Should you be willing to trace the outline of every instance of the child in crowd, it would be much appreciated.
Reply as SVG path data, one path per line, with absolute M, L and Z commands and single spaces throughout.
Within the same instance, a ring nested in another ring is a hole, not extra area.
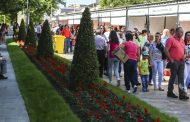
M 138 64 L 139 66 L 139 73 L 141 77 L 142 87 L 142 92 L 148 92 L 149 90 L 148 91 L 149 79 L 149 68 L 150 64 L 149 66 L 149 60 L 148 59 L 149 55 L 147 51 L 143 51 L 142 54 L 143 57 L 142 58 Z

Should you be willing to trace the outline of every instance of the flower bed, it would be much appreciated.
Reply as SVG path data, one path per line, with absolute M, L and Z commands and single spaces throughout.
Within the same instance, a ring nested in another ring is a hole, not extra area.
M 82 82 L 79 83 L 79 88 L 75 91 L 71 91 L 67 89 L 68 87 L 68 77 L 69 73 L 65 66 L 63 62 L 59 61 L 55 58 L 47 57 L 49 58 L 37 58 L 36 55 L 36 49 L 32 47 L 26 47 L 28 48 L 23 48 L 24 51 L 28 56 L 43 72 L 48 78 L 56 89 L 64 98 L 70 106 L 75 113 L 79 116 L 82 121 L 89 121 L 116 122 L 151 122 L 160 122 L 159 118 L 155 119 L 151 118 L 151 114 L 149 112 L 147 108 L 142 108 L 138 103 L 136 106 L 132 106 L 132 104 L 130 101 L 126 101 L 125 96 L 119 97 L 115 95 L 112 91 L 107 89 L 108 84 L 106 82 L 102 85 L 99 83 L 85 84 Z

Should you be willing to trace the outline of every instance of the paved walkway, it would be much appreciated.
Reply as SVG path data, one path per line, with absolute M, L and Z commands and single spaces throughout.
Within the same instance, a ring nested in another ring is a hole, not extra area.
M 165 90 L 166 91 L 155 91 L 153 90 L 153 86 L 149 86 L 149 88 L 150 92 L 146 93 L 141 92 L 141 85 L 138 89 L 137 93 L 135 93 L 136 96 L 140 98 L 140 99 L 145 101 L 155 107 L 159 109 L 161 112 L 166 113 L 172 116 L 174 116 L 178 118 L 180 122 L 190 122 L 190 100 L 186 101 L 182 101 L 178 99 L 175 99 L 169 98 L 166 96 L 167 92 L 168 81 L 164 82 L 163 81 L 162 85 Z M 67 59 L 72 60 L 72 54 L 62 54 L 59 56 L 61 56 Z M 125 90 L 124 81 L 124 77 L 121 77 L 121 84 L 120 88 L 123 90 Z M 178 94 L 177 85 L 175 85 L 174 93 Z M 104 74 L 103 79 L 108 82 L 108 78 Z M 114 82 L 114 76 L 113 79 L 112 85 L 115 85 L 116 87 L 116 79 Z M 190 97 L 190 90 L 188 90 L 188 94 Z M 123 73 L 122 71 L 122 76 L 124 76 Z M 165 79 L 170 79 L 168 78 L 167 78 Z
M 0 46 L 0 51 L 1 55 L 7 59 L 7 72 L 6 76 L 8 76 L 8 79 L 4 80 L 0 80 L 0 122 L 29 122 L 29 118 L 26 110 L 24 102 L 19 90 L 15 75 L 10 58 L 6 48 L 6 45 L 2 44 Z

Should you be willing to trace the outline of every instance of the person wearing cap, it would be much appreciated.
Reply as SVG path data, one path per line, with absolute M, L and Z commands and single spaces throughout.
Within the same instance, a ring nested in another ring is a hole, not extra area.
M 149 65 L 150 67 L 149 63 L 149 59 L 148 61 L 149 55 L 150 54 L 146 51 L 143 51 L 142 54 L 142 58 L 138 63 L 139 71 L 140 77 L 141 75 L 142 88 L 142 92 L 149 92 L 148 88 L 149 82 Z

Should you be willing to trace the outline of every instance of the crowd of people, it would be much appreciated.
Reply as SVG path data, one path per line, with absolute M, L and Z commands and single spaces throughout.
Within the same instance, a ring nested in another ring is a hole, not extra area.
M 101 25 L 94 31 L 96 48 L 99 65 L 99 77 L 103 79 L 103 75 L 107 75 L 110 83 L 113 81 L 112 76 L 114 75 L 118 86 L 120 86 L 121 74 L 122 68 L 124 71 L 124 79 L 127 92 L 130 93 L 132 88 L 134 94 L 138 88 L 137 86 L 142 84 L 142 92 L 149 92 L 148 85 L 153 85 L 154 90 L 164 91 L 162 84 L 164 80 L 164 72 L 166 68 L 170 68 L 171 74 L 168 84 L 167 97 L 178 98 L 178 96 L 174 94 L 173 90 L 174 88 L 174 82 L 178 82 L 179 95 L 179 99 L 186 100 L 190 98 L 187 95 L 187 90 L 190 86 L 190 31 L 186 32 L 183 41 L 183 30 L 181 27 L 169 29 L 164 29 L 163 32 L 157 32 L 154 34 L 146 30 L 142 30 L 141 32 L 136 28 L 132 31 L 127 30 L 125 26 L 116 27 L 110 26 L 107 28 Z M 64 43 L 64 53 L 73 52 L 76 41 L 77 33 L 78 35 L 79 26 L 74 27 L 74 26 L 69 27 L 66 23 L 66 25 L 60 25 L 52 30 L 53 34 L 65 36 Z M 129 59 L 124 63 L 113 54 L 113 51 L 118 48 L 123 48 L 125 52 Z M 39 38 L 42 30 L 40 22 L 35 28 L 36 33 L 38 38 Z M 4 32 L 5 29 L 2 26 L 1 32 L 5 33 Z M 112 74 L 113 70 L 115 74 Z M 138 76 L 140 76 L 140 81 L 138 77 Z M 156 80 L 158 75 L 158 81 Z
M 52 33 L 57 35 L 61 35 L 65 37 L 64 42 L 64 53 L 66 54 L 70 52 L 72 53 L 74 49 L 76 41 L 76 37 L 78 33 L 79 27 L 79 26 L 74 27 L 74 26 L 69 27 L 69 25 L 65 24 L 67 25 L 63 25 L 59 24 L 60 25 L 52 29 Z
M 136 27 L 133 31 L 126 31 L 125 27 L 115 28 L 112 26 L 108 27 L 106 31 L 105 26 L 100 26 L 96 31 L 95 40 L 97 53 L 99 64 L 99 76 L 102 78 L 104 74 L 108 76 L 109 83 L 112 83 L 112 71 L 114 71 L 114 75 L 118 86 L 120 86 L 121 71 L 121 67 L 123 66 L 124 72 L 124 79 L 127 93 L 130 93 L 132 88 L 134 93 L 136 92 L 139 84 L 138 77 L 140 74 L 142 87 L 142 92 L 149 92 L 148 86 L 152 84 L 152 80 L 154 90 L 164 91 L 162 84 L 164 80 L 164 71 L 166 67 L 171 69 L 171 75 L 168 84 L 167 96 L 173 98 L 178 98 L 178 96 L 174 94 L 173 90 L 174 88 L 174 83 L 176 80 L 178 84 L 179 94 L 179 100 L 186 100 L 190 98 L 187 95 L 187 90 L 190 84 L 190 31 L 186 32 L 183 41 L 183 28 L 179 27 L 175 29 L 164 29 L 163 32 L 158 32 L 153 35 L 152 33 L 146 30 L 142 30 L 140 33 Z M 129 59 L 123 64 L 112 52 L 118 48 L 123 48 Z M 158 84 L 157 81 L 157 75 L 158 77 Z

